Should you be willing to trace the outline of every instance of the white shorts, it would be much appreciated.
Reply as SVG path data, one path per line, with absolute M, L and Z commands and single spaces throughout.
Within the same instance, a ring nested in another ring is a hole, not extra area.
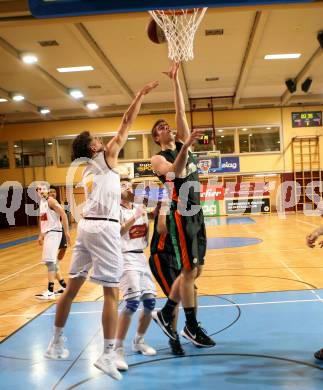
M 59 247 L 62 237 L 62 232 L 50 231 L 46 233 L 45 232 L 44 238 L 42 256 L 42 263 L 48 263 L 46 262 L 56 263 L 59 249 Z
M 156 297 L 156 289 L 150 272 L 147 266 L 147 269 L 142 271 L 132 270 L 126 270 L 122 275 L 120 283 L 120 289 L 122 292 L 124 300 L 135 299 L 139 299 L 145 294 L 152 294 Z
M 77 237 L 73 252 L 70 271 L 70 278 L 82 277 L 86 278 L 90 270 L 92 269 L 90 280 L 105 287 L 118 287 L 123 270 L 123 260 L 121 251 L 120 236 L 120 224 L 112 221 L 104 221 L 82 220 L 78 224 L 77 233 Z

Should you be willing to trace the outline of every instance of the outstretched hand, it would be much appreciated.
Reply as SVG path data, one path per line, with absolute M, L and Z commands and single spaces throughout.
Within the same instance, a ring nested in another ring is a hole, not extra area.
M 194 142 L 202 137 L 205 131 L 204 129 L 195 129 L 190 135 L 186 141 L 184 145 L 188 147 L 190 147 Z
M 141 94 L 144 95 L 148 94 L 149 93 L 155 88 L 159 85 L 159 81 L 155 80 L 157 81 L 153 81 L 145 85 L 140 91 Z
M 174 80 L 178 77 L 178 71 L 180 63 L 178 62 L 174 62 L 171 67 L 169 71 L 165 72 L 161 72 L 166 75 L 171 79 Z

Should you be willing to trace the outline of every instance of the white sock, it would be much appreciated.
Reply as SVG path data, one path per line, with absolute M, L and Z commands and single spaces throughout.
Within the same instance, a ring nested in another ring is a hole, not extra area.
M 123 344 L 124 340 L 120 339 L 116 339 L 115 341 L 114 350 L 118 349 L 119 348 L 123 348 Z
M 138 342 L 141 341 L 142 338 L 143 340 L 144 334 L 139 334 L 141 333 L 136 332 L 134 339 L 134 343 L 136 344 L 140 343 Z
M 109 354 L 114 348 L 114 341 L 116 340 L 112 339 L 104 339 L 104 353 Z
M 65 328 L 61 327 L 58 327 L 54 326 L 54 338 L 53 342 L 56 343 L 58 343 L 59 339 L 63 334 L 63 329 Z

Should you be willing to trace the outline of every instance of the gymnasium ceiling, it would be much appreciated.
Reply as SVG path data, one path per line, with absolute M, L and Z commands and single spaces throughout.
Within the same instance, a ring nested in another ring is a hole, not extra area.
M 108 116 L 118 115 L 123 112 L 138 89 L 150 80 L 160 79 L 160 87 L 146 97 L 143 112 L 147 113 L 168 112 L 173 109 L 172 96 L 169 79 L 161 73 L 168 69 L 167 45 L 149 42 L 145 29 L 150 17 L 145 13 L 106 15 L 49 20 L 37 20 L 30 16 L 25 0 L 0 0 L 0 98 L 7 98 L 8 102 L 0 103 L 0 121 L 8 123 Z M 323 52 L 317 40 L 317 33 L 323 29 L 323 2 L 308 5 L 276 6 L 272 8 L 267 6 L 232 9 L 209 9 L 195 37 L 195 60 L 183 64 L 180 75 L 186 99 L 214 96 L 213 102 L 216 109 L 319 104 L 323 104 Z M 58 73 L 56 67 L 93 65 L 94 71 L 71 73 Z M 300 59 L 264 61 L 265 54 L 301 53 Z M 37 65 L 25 65 L 18 56 L 23 52 L 33 52 L 39 59 Z M 284 83 L 287 78 L 297 78 L 298 86 L 296 93 L 290 95 Z M 76 87 L 82 90 L 84 97 L 80 102 L 69 97 L 68 90 Z M 10 100 L 11 92 L 21 92 L 26 98 L 24 102 L 16 103 Z M 313 81 L 308 93 L 301 92 L 300 84 L 309 76 Z M 97 103 L 101 108 L 91 113 L 83 104 L 90 101 Z M 39 114 L 37 108 L 45 106 L 51 108 L 51 113 L 45 117 Z M 223 35 L 205 35 L 206 29 L 223 29 Z M 55 46 L 41 46 L 41 41 L 57 41 Z M 213 81 L 206 81 L 207 78 L 219 78 Z

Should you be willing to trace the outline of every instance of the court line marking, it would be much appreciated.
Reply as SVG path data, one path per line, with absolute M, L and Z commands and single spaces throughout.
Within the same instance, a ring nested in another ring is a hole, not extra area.
M 286 262 L 280 259 L 277 260 L 295 277 L 296 277 L 300 282 L 308 284 L 291 268 L 290 268 Z M 309 287 L 308 288 L 308 289 L 319 301 L 323 303 L 323 298 L 320 297 L 314 290 Z M 301 222 L 306 222 L 306 224 L 309 224 L 313 226 L 317 226 L 305 221 L 302 221 L 298 220 Z
M 31 269 L 41 264 L 41 262 L 39 262 L 29 267 L 27 267 L 16 272 L 5 277 L 0 279 L 0 284 L 8 279 L 13 278 L 23 272 Z
M 322 225 L 315 224 L 305 221 L 297 219 L 296 218 L 296 222 L 298 222 L 314 227 L 319 227 Z
M 200 305 L 199 308 L 214 308 L 244 306 L 268 305 L 279 304 L 297 303 L 318 302 L 322 302 L 322 299 L 319 297 L 315 299 L 292 300 L 277 301 L 259 302 L 239 303 L 211 305 Z M 91 311 L 71 311 L 69 315 L 84 314 L 101 314 L 103 310 L 95 310 Z M 4 315 L 0 315 L 0 318 L 11 317 L 22 317 L 33 316 L 38 315 L 33 313 L 28 313 L 24 314 L 18 314 Z M 54 316 L 55 312 L 51 313 L 44 313 L 39 316 Z M 136 311 L 140 311 L 143 309 L 139 309 Z M 181 306 L 180 310 L 184 309 Z
M 222 256 L 228 254 L 235 254 L 233 255 L 240 254 L 261 253 L 280 252 L 289 252 L 291 251 L 290 247 L 289 249 L 282 249 L 276 248 L 278 249 L 268 250 L 263 250 L 245 251 L 226 252 L 216 253 L 208 253 L 208 256 Z M 292 248 L 292 250 L 304 251 L 308 249 L 306 248 Z M 210 250 L 214 250 L 212 249 L 207 249 Z

